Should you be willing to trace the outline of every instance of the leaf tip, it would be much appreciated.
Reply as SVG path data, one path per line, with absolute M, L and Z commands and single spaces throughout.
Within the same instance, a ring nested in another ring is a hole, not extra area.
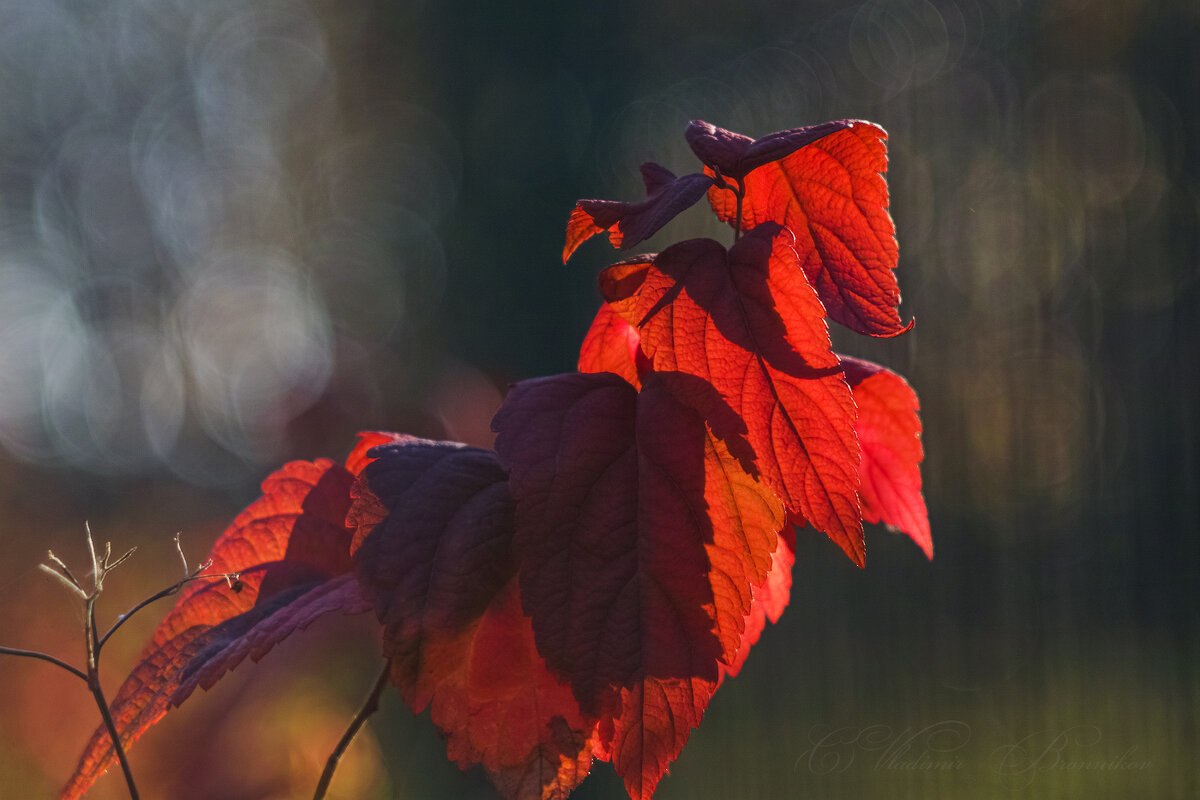
M 874 338 L 885 338 L 883 339 L 895 338 L 907 333 L 912 330 L 915 325 L 916 318 L 914 315 L 907 324 L 893 331 L 884 331 L 877 334 L 873 334 Z

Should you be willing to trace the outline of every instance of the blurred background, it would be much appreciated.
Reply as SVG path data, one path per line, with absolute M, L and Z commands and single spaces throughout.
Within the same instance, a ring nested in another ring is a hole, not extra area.
M 83 525 L 137 556 L 110 579 L 99 611 L 107 620 L 178 577 L 174 532 L 195 562 L 273 468 L 289 458 L 344 457 L 357 430 L 382 428 L 489 445 L 488 421 L 510 381 L 568 370 L 599 300 L 593 276 L 614 254 L 598 239 L 562 266 L 563 225 L 577 197 L 640 198 L 637 165 L 651 158 L 682 174 L 697 169 L 681 133 L 693 117 L 752 135 L 843 117 L 870 118 L 890 131 L 892 210 L 898 229 L 903 318 L 918 318 L 911 334 L 885 342 L 834 331 L 838 350 L 883 362 L 908 377 L 923 401 L 925 481 L 937 559 L 882 529 L 869 529 L 867 569 L 859 571 L 825 538 L 801 531 L 792 604 L 736 679 L 722 688 L 656 798 L 1181 798 L 1197 796 L 1200 693 L 1200 312 L 1200 7 L 1190 0 L 914 0 L 770 2 L 446 3 L 367 0 L 107 0 L 0 0 L 0 644 L 82 660 L 78 603 L 36 568 L 49 548 L 72 564 L 84 563 Z M 145 797 L 247 799 L 305 797 L 378 667 L 369 620 L 326 620 L 166 718 L 130 754 Z M 99 719 L 82 684 L 44 663 L 0 657 L 0 796 L 52 797 Z M 492 797 L 484 777 L 449 764 L 434 728 L 391 694 L 340 768 L 331 796 L 350 798 Z M 112 692 L 167 606 L 140 615 L 104 651 Z M 725 233 L 698 207 L 647 244 Z M 623 797 L 609 766 L 600 764 L 576 797 Z M 119 774 L 109 774 L 89 797 L 126 797 Z

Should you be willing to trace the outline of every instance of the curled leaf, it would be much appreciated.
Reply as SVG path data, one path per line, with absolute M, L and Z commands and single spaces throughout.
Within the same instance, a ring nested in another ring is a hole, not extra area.
M 624 248 L 631 247 L 651 236 L 673 218 L 697 202 L 713 183 L 712 178 L 701 173 L 678 177 L 660 165 L 648 163 L 641 167 L 647 196 L 643 201 L 637 203 L 603 200 L 579 200 L 569 218 L 563 256 L 565 264 L 580 244 L 595 235 L 607 232 L 613 247 Z
M 852 126 L 856 122 L 849 120 L 840 120 L 778 132 L 756 139 L 724 129 L 701 120 L 693 120 L 687 128 L 685 136 L 691 149 L 704 164 L 714 169 L 722 176 L 740 181 L 751 171 L 764 164 L 782 159 L 799 149 L 835 132 Z

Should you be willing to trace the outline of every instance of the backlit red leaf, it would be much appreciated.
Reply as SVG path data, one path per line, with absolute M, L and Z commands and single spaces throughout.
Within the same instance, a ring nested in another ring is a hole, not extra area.
M 391 443 L 409 441 L 415 437 L 403 434 L 388 432 L 368 431 L 370 432 L 359 432 L 356 444 L 346 459 L 346 468 L 353 474 L 358 475 L 374 458 L 370 451 L 379 446 Z
M 648 163 L 641 167 L 647 194 L 646 199 L 637 203 L 603 200 L 579 200 L 569 217 L 563 256 L 564 263 L 568 260 L 579 245 L 596 234 L 607 232 L 613 247 L 630 247 L 648 238 L 681 212 L 696 203 L 713 183 L 710 177 L 700 173 L 678 177 L 658 164 Z
M 645 279 L 647 270 L 654 263 L 655 255 L 641 255 L 612 264 L 601 272 L 598 282 L 600 293 L 605 300 L 610 302 L 627 298 L 637 290 Z
M 606 753 L 616 772 L 623 777 L 626 789 L 633 800 L 651 797 L 659 782 L 688 739 L 692 728 L 698 727 L 709 702 L 718 687 L 720 678 L 702 677 L 675 677 L 663 678 L 648 676 L 639 682 L 621 689 L 619 697 L 620 716 L 612 720 L 613 738 Z
M 776 161 L 769 161 L 748 172 L 743 180 L 745 195 L 742 206 L 741 224 L 744 230 L 772 221 L 791 229 L 796 238 L 795 246 L 804 270 L 832 319 L 858 332 L 878 336 L 892 336 L 907 330 L 896 309 L 901 297 L 894 272 L 899 258 L 894 225 L 888 210 L 886 132 L 874 124 L 858 121 L 843 121 L 850 126 L 830 133 Z M 734 191 L 715 186 L 709 190 L 709 200 L 720 219 L 732 222 L 738 210 Z
M 722 665 L 722 677 L 735 677 L 744 665 L 751 649 L 758 641 L 768 621 L 776 624 L 789 602 L 794 554 L 794 528 L 790 528 L 780 535 L 778 544 L 772 556 L 772 564 L 766 578 L 754 587 L 751 609 L 746 618 L 745 627 L 736 660 L 730 666 Z
M 512 507 L 506 475 L 492 452 L 453 443 L 411 438 L 405 442 L 387 445 L 374 451 L 376 459 L 364 469 L 360 479 L 370 490 L 370 496 L 357 498 L 350 516 L 355 519 L 364 503 L 379 503 L 381 521 L 371 529 L 354 557 L 365 594 L 375 603 L 377 615 L 384 626 L 384 656 L 393 659 L 393 676 L 407 676 L 402 686 L 413 686 L 420 671 L 424 635 L 457 629 L 478 618 L 515 571 L 508 553 L 513 532 Z M 426 696 L 405 694 L 413 707 L 423 708 L 430 699 Z
M 600 308 L 589 329 L 582 344 L 578 366 L 579 371 L 588 373 L 611 372 L 619 375 L 633 385 L 639 386 L 636 363 L 639 346 L 639 336 L 637 330 L 622 319 L 607 303 Z
M 744 465 L 750 463 L 783 500 L 790 513 L 829 535 L 861 567 L 864 557 L 858 490 L 859 449 L 854 432 L 855 407 L 830 343 L 821 305 L 798 267 L 789 232 L 766 223 L 740 239 L 729 252 L 712 240 L 693 240 L 676 245 L 659 254 L 631 295 L 612 304 L 628 323 L 640 326 L 641 346 L 657 371 L 677 371 L 698 377 L 716 389 L 720 401 L 700 393 L 681 399 L 701 413 Z M 752 453 L 747 455 L 739 444 L 743 435 Z
M 348 548 L 351 532 L 344 523 L 350 500 L 351 472 L 328 459 L 311 462 L 291 462 L 263 481 L 263 496 L 242 512 L 218 539 L 210 555 L 210 573 L 241 573 L 241 580 L 232 584 L 222 580 L 192 582 L 184 587 L 175 606 L 157 628 L 151 642 L 111 702 L 112 713 L 123 742 L 127 747 L 165 714 L 170 704 L 182 701 L 198 681 L 210 681 L 247 655 L 258 658 L 285 634 L 312 621 L 318 614 L 333 610 L 365 611 L 355 591 L 344 584 L 324 588 L 325 582 L 352 569 Z M 102 726 L 91 736 L 75 772 L 62 793 L 62 798 L 77 798 L 116 761 L 107 732 Z M 251 614 L 244 629 L 220 627 L 243 614 Z M 204 651 L 222 633 L 228 655 L 219 650 Z M 205 654 L 192 673 L 185 673 L 185 669 L 201 652 Z M 296 609 L 288 609 L 291 602 L 300 602 Z M 191 683 L 176 698 L 187 680 Z
M 595 737 L 595 718 L 583 714 L 569 685 L 552 675 L 536 648 L 531 620 L 523 613 L 515 577 L 496 597 L 480 617 L 459 629 L 434 632 L 424 638 L 422 667 L 412 684 L 410 676 L 392 678 L 407 696 L 406 688 L 430 699 L 432 720 L 447 737 L 447 753 L 462 769 L 481 763 L 499 792 L 509 800 L 561 800 L 586 777 L 590 769 Z
M 514 549 L 518 557 L 523 605 L 533 622 L 538 647 L 552 670 L 568 678 L 584 710 L 611 720 L 611 756 L 633 798 L 647 797 L 700 718 L 718 679 L 718 664 L 734 662 L 751 600 L 751 587 L 764 579 L 783 519 L 783 509 L 770 490 L 746 473 L 723 441 L 713 435 L 697 412 L 677 401 L 675 391 L 702 393 L 701 382 L 689 375 L 653 375 L 640 393 L 615 374 L 565 374 L 516 384 L 494 421 L 498 454 L 510 471 L 510 486 L 517 503 Z
M 361 481 L 370 492 L 361 492 L 351 516 L 379 519 L 366 536 L 356 556 L 360 578 L 384 628 L 384 655 L 392 660 L 391 679 L 416 713 L 431 705 L 433 721 L 448 738 L 448 755 L 464 768 L 481 763 L 505 798 L 562 798 L 586 776 L 591 762 L 593 719 L 584 717 L 568 684 L 551 675 L 535 648 L 530 620 L 522 614 L 509 548 L 513 532 L 513 508 L 505 474 L 492 452 L 444 442 L 410 439 L 373 450 L 374 461 L 362 472 Z M 360 511 L 363 504 L 379 505 L 367 514 Z
M 920 439 L 921 425 L 918 415 L 919 405 L 916 394 L 902 377 L 878 365 L 842 356 L 842 363 L 858 409 L 856 429 L 862 450 L 862 483 L 860 489 L 864 519 L 871 522 L 882 522 L 910 536 L 929 558 L 933 558 L 933 547 L 922 487 L 919 465 L 924 456 Z

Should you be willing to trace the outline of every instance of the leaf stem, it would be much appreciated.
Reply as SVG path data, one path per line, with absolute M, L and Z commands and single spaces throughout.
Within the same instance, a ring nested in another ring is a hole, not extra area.
M 739 182 L 737 190 L 735 192 L 736 201 L 735 222 L 734 226 L 735 234 L 734 239 L 735 243 L 740 239 L 743 232 L 742 225 L 743 204 L 745 192 L 744 180 Z
M 323 800 L 332 780 L 333 774 L 342 756 L 349 746 L 353 739 L 369 717 L 378 710 L 380 697 L 387 684 L 390 673 L 391 662 L 389 658 L 384 665 L 371 690 L 354 718 L 329 757 L 314 794 L 313 800 Z

